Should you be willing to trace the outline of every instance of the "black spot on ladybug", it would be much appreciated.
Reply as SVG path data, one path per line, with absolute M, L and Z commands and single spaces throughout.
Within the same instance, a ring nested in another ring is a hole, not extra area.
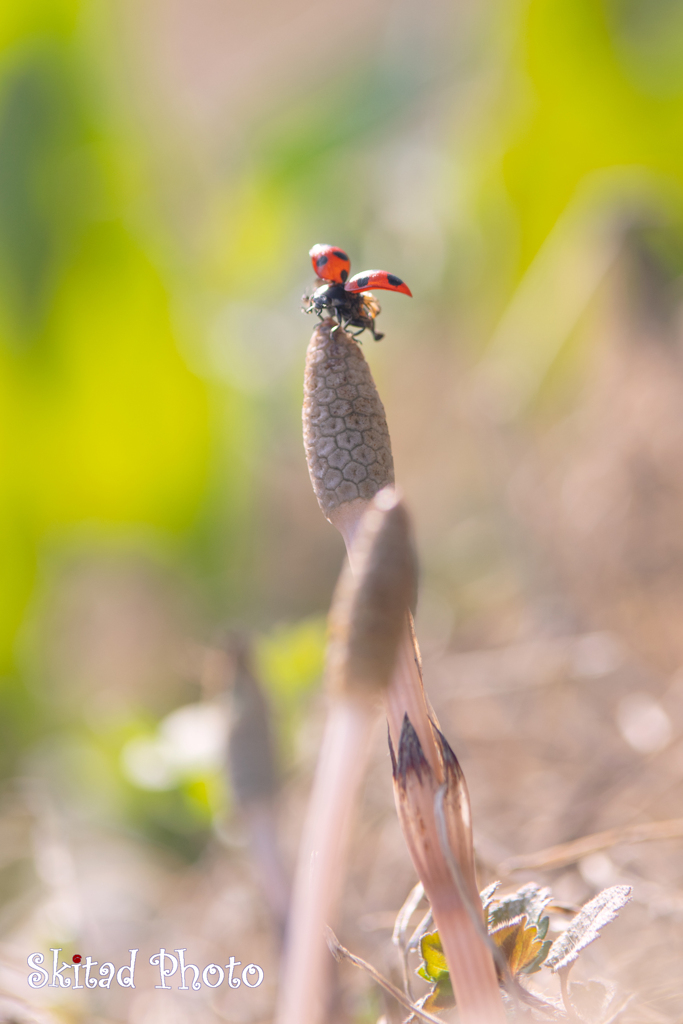
M 391 274 L 387 274 L 388 283 L 394 287 L 402 286 L 404 283 L 400 278 L 395 275 Z
M 317 267 L 323 267 L 328 262 L 328 258 L 325 254 L 317 257 L 316 262 Z
M 348 255 L 343 251 L 338 249 L 333 251 L 333 255 L 340 259 L 348 260 Z
M 359 287 L 363 288 L 367 286 L 369 282 L 369 276 L 365 276 L 356 278 L 355 284 Z
M 340 275 L 342 282 L 346 282 L 346 281 L 348 277 L 348 271 L 344 268 L 340 273 Z

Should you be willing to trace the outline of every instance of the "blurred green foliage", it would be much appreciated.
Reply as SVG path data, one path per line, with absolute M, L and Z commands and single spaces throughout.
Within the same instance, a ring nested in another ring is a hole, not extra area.
M 158 268 L 125 222 L 125 210 L 111 180 L 107 142 L 89 96 L 93 89 L 74 38 L 80 4 L 5 4 L 0 19 L 5 54 L 0 106 L 0 369 L 3 463 L 0 504 L 0 546 L 3 581 L 0 591 L 0 663 L 5 673 L 12 667 L 14 639 L 34 585 L 41 549 L 74 526 L 90 521 L 106 524 L 143 524 L 174 533 L 188 529 L 205 491 L 210 440 L 206 388 L 185 366 L 176 347 L 167 294 Z
M 683 105 L 683 76 L 679 72 L 668 89 L 654 90 L 647 84 L 661 69 L 661 49 L 649 46 L 654 35 L 663 43 L 667 35 L 680 49 L 683 26 L 678 5 L 668 2 L 565 0 L 550 3 L 532 2 L 520 22 L 519 59 L 513 66 L 517 93 L 526 92 L 521 113 L 501 161 L 506 189 L 516 210 L 519 233 L 519 265 L 526 268 L 587 174 L 603 168 L 635 167 L 676 180 L 678 205 L 683 181 L 683 153 L 680 146 Z
M 301 621 L 291 627 L 279 626 L 271 633 L 263 637 L 259 646 L 258 655 L 260 673 L 267 687 L 287 699 L 297 699 L 319 680 L 322 672 L 326 629 L 325 620 L 320 617 Z
M 301 620 L 292 626 L 279 625 L 271 632 L 262 636 L 256 650 L 257 671 L 265 686 L 275 710 L 280 738 L 286 759 L 291 760 L 295 738 L 294 732 L 307 698 L 322 676 L 326 635 L 326 620 L 320 617 Z

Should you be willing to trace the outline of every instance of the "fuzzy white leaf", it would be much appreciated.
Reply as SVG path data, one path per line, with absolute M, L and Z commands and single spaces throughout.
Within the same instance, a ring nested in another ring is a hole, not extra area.
M 614 920 L 625 904 L 630 900 L 632 891 L 630 886 L 619 885 L 603 890 L 595 898 L 585 905 L 563 934 L 553 944 L 544 964 L 556 972 L 570 965 L 577 957 L 580 951 L 600 936 L 600 931 L 604 926 Z

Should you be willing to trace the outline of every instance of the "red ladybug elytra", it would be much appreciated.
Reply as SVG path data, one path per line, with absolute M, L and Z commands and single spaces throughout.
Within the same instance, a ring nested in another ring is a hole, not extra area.
M 309 251 L 314 271 L 321 280 L 333 283 L 345 283 L 349 275 L 351 263 L 348 256 L 343 250 L 329 245 L 317 244 Z
M 352 293 L 360 293 L 370 288 L 375 288 L 400 292 L 412 297 L 409 287 L 397 276 L 380 270 L 368 270 L 355 275 L 344 284 L 345 290 Z
M 411 290 L 398 276 L 379 270 L 363 271 L 349 279 L 350 261 L 348 255 L 337 247 L 317 243 L 310 251 L 313 268 L 321 283 L 312 296 L 305 295 L 303 301 L 308 304 L 304 307 L 306 312 L 315 312 L 321 319 L 325 313 L 335 315 L 338 321 L 337 328 L 359 327 L 352 337 L 358 337 L 365 329 L 369 329 L 378 342 L 385 335 L 375 332 L 375 320 L 381 309 L 378 302 L 368 289 L 373 288 L 399 292 L 411 296 Z

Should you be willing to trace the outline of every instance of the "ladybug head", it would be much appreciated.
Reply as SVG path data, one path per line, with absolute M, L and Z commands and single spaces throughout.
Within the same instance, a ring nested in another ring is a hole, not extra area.
M 350 261 L 348 255 L 342 250 L 333 246 L 322 244 L 316 244 L 309 252 L 316 275 L 323 280 L 339 284 L 345 283 L 348 277 L 350 269 Z

